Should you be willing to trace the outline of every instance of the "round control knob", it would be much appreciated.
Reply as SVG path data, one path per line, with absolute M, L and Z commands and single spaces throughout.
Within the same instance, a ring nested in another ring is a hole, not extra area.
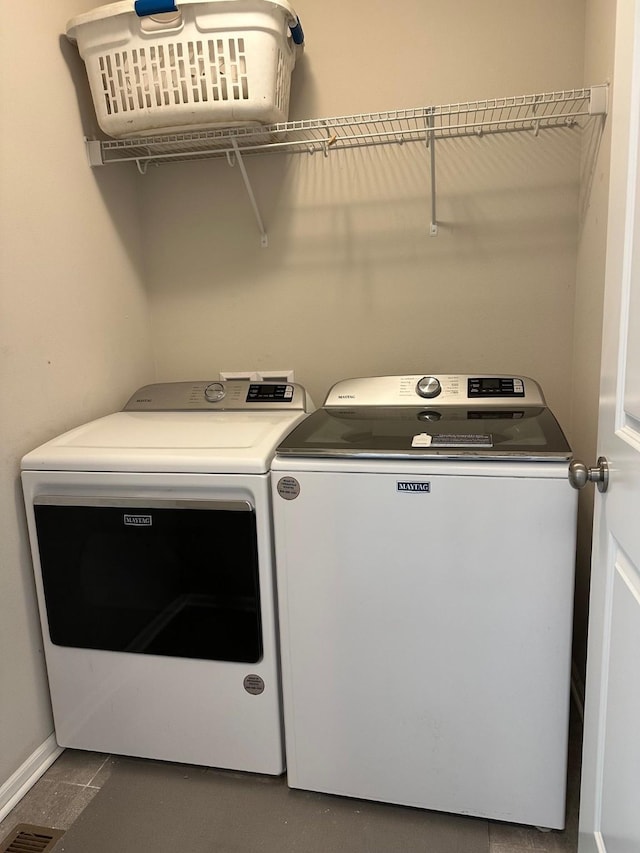
M 217 402 L 223 399 L 225 395 L 225 389 L 222 383 L 216 382 L 208 385 L 204 391 L 204 395 L 207 401 L 212 402 Z
M 441 392 L 441 385 L 438 379 L 434 377 L 422 377 L 417 384 L 416 390 L 419 395 L 425 398 L 433 398 L 438 396 Z

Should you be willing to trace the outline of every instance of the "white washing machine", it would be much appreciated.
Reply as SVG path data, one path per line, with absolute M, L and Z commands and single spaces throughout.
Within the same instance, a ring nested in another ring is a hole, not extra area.
M 284 769 L 280 677 L 276 621 L 269 466 L 277 443 L 305 416 L 308 404 L 304 388 L 293 383 L 229 382 L 181 382 L 146 386 L 133 395 L 124 410 L 74 429 L 24 456 L 22 477 L 57 741 L 60 746 L 279 775 Z
M 345 380 L 332 387 L 323 408 L 310 415 L 279 446 L 272 467 L 288 781 L 292 787 L 552 828 L 564 826 L 577 494 L 566 480 L 571 450 L 535 381 L 516 376 L 408 375 Z

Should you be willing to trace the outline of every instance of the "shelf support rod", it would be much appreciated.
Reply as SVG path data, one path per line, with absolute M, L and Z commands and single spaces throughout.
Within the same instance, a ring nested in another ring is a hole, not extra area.
M 432 113 L 427 116 L 428 134 L 428 146 L 430 150 L 430 169 L 431 191 L 431 220 L 429 232 L 430 236 L 436 236 L 438 232 L 437 218 L 436 213 L 436 175 L 435 152 L 435 144 L 434 117 Z
M 261 237 L 261 247 L 266 248 L 268 245 L 268 237 L 265 230 L 263 222 L 242 157 L 236 138 L 231 139 L 235 155 L 250 202 L 257 222 Z

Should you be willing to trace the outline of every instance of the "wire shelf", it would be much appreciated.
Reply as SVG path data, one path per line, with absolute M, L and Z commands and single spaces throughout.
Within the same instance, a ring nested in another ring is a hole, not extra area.
M 371 146 L 420 142 L 428 145 L 431 141 L 521 131 L 537 132 L 551 128 L 569 128 L 594 115 L 606 113 L 607 86 L 498 98 L 472 102 L 281 123 L 268 126 L 222 129 L 115 140 L 87 140 L 90 163 L 94 166 L 134 161 L 143 173 L 148 164 L 223 157 L 231 159 L 239 154 L 274 153 L 279 152 L 328 154 L 332 150 Z
M 421 143 L 429 150 L 431 194 L 431 218 L 429 233 L 434 237 L 438 232 L 436 209 L 436 140 L 517 132 L 538 132 L 552 128 L 571 128 L 597 115 L 606 116 L 608 87 L 604 84 L 592 87 L 419 108 L 281 123 L 267 126 L 218 129 L 116 140 L 87 140 L 87 151 L 90 165 L 99 166 L 133 161 L 143 175 L 151 164 L 226 157 L 230 165 L 238 165 L 258 227 L 262 247 L 268 246 L 268 237 L 244 162 L 244 154 L 287 152 L 314 154 L 321 151 L 328 158 L 331 151 L 379 145 Z

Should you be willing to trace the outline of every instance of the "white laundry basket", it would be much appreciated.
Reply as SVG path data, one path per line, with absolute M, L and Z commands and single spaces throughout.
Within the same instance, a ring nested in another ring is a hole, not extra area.
M 287 121 L 291 76 L 303 38 L 298 18 L 287 0 L 176 0 L 137 0 L 123 0 L 75 17 L 67 24 L 67 37 L 76 42 L 86 68 L 99 125 L 106 134 L 119 138 L 221 127 L 259 125 Z

